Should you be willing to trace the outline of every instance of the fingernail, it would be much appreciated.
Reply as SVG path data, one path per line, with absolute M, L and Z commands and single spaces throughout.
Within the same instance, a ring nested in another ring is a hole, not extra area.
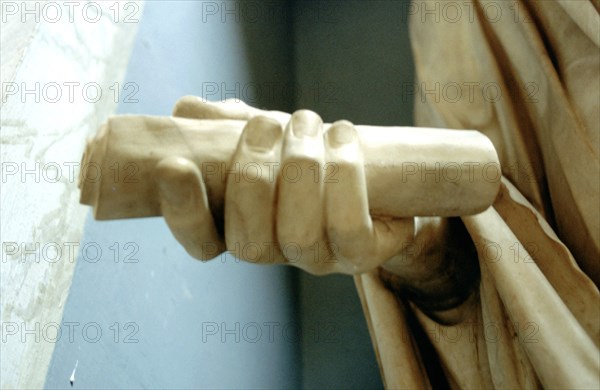
M 275 120 L 262 116 L 258 116 L 249 120 L 244 131 L 244 140 L 247 146 L 256 151 L 261 152 L 265 152 L 269 151 L 273 148 L 280 138 L 282 133 L 281 125 Z
M 330 146 L 335 147 L 340 147 L 353 141 L 355 136 L 355 131 L 352 123 L 348 121 L 338 121 L 331 126 L 327 132 L 327 139 Z
M 300 110 L 295 112 L 292 116 L 290 123 L 291 129 L 293 134 L 297 137 L 313 137 L 317 135 L 319 131 L 322 126 L 322 121 L 320 117 L 315 113 L 309 110 Z

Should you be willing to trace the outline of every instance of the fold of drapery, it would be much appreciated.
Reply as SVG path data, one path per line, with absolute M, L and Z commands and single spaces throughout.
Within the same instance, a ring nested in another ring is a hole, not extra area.
M 409 26 L 416 67 L 418 93 L 415 100 L 416 125 L 463 129 L 468 128 L 476 129 L 489 136 L 498 151 L 504 174 L 549 222 L 572 252 L 577 262 L 596 284 L 600 284 L 600 212 L 597 201 L 600 191 L 599 132 L 598 116 L 600 80 L 600 63 L 599 48 L 554 0 L 538 2 L 480 0 L 462 3 L 464 17 L 453 23 L 440 18 L 412 18 Z M 461 88 L 462 96 L 458 101 L 452 94 L 457 83 Z M 423 0 L 415 3 L 432 9 L 435 1 Z M 490 14 L 493 7 L 501 16 L 490 21 Z M 589 17 L 600 23 L 598 12 Z M 438 92 L 424 94 L 436 88 Z
M 355 276 L 355 282 L 365 314 L 376 356 L 379 364 L 383 382 L 387 388 L 416 389 L 430 389 L 431 387 L 423 365 L 419 351 L 412 336 L 406 318 L 406 307 L 396 299 L 395 295 L 385 287 L 377 272 L 372 272 Z
M 519 219 L 527 217 L 528 211 L 525 205 L 516 208 L 517 202 L 512 199 L 505 201 L 504 216 L 499 213 L 497 205 L 480 214 L 462 218 L 478 249 L 482 274 L 486 274 L 482 288 L 495 289 L 506 312 L 504 316 L 513 326 L 512 332 L 497 340 L 497 344 L 507 344 L 517 339 L 525 355 L 515 360 L 520 361 L 526 356 L 544 388 L 554 387 L 563 388 L 600 388 L 600 351 L 597 346 L 598 334 L 598 324 L 597 311 L 600 306 L 600 296 L 595 285 L 581 273 L 575 263 L 571 262 L 567 252 L 560 256 L 547 256 L 532 255 L 525 248 L 524 243 L 535 249 L 548 244 L 547 239 L 552 235 L 552 231 L 543 231 L 543 224 L 528 224 L 529 230 L 521 230 L 519 225 L 526 225 Z M 556 277 L 548 278 L 541 270 L 540 263 L 563 270 L 573 278 L 567 281 Z M 569 287 L 577 286 L 579 297 L 570 294 Z M 505 186 L 502 190 L 501 198 L 510 197 Z M 483 295 L 481 302 L 484 307 L 490 303 Z M 576 298 L 589 299 L 581 305 Z M 520 230 L 521 237 L 517 237 L 515 230 Z M 490 366 L 492 373 L 496 371 L 494 366 Z
M 390 299 L 391 292 L 371 274 L 355 277 L 387 388 L 411 388 L 406 383 L 429 387 L 432 378 L 424 377 L 422 352 L 425 342 L 436 353 L 425 358 L 438 360 L 449 385 L 454 388 L 600 388 L 600 295 L 597 286 L 600 282 L 600 122 L 600 19 L 597 2 L 549 0 L 541 2 L 476 0 L 451 3 L 461 9 L 463 17 L 458 19 L 417 12 L 412 15 L 410 28 L 417 78 L 415 85 L 415 123 L 419 126 L 478 130 L 489 136 L 498 151 L 504 175 L 500 194 L 492 207 L 479 215 L 462 218 L 478 250 L 481 272 L 478 303 L 467 320 L 457 326 L 439 325 L 400 297 Z M 405 336 L 397 350 L 412 351 L 419 364 L 410 367 L 401 361 L 410 356 L 395 354 L 388 337 L 399 329 L 415 332 L 406 322 L 407 313 L 415 315 L 427 341 Z M 416 10 L 442 10 L 443 2 L 423 0 L 413 2 Z M 375 312 L 380 316 L 391 312 L 402 325 L 378 320 L 379 326 L 372 324 Z
M 461 324 L 450 326 L 438 324 L 419 311 L 414 305 L 409 305 L 436 352 L 451 388 L 533 388 L 548 387 L 571 388 L 598 388 L 600 384 L 600 352 L 598 345 L 600 338 L 600 294 L 596 286 L 579 268 L 568 249 L 558 238 L 549 225 L 516 188 L 504 179 L 500 194 L 495 204 L 482 214 L 462 218 L 478 250 L 482 275 L 479 294 L 479 303 L 468 318 Z M 406 336 L 410 329 L 406 323 L 405 305 L 384 286 L 375 273 L 356 276 L 356 281 L 386 385 L 391 388 L 428 388 L 430 380 L 424 376 L 418 346 L 415 350 L 414 338 Z

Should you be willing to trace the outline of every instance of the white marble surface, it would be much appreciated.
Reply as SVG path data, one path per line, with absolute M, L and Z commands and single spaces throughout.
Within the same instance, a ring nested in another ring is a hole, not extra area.
M 77 175 L 85 138 L 96 130 L 100 122 L 114 111 L 121 96 L 115 97 L 115 87 L 121 85 L 137 27 L 134 16 L 128 24 L 123 22 L 123 8 L 118 21 L 110 2 L 73 2 L 70 9 L 62 2 L 34 2 L 2 1 L 2 65 L 1 161 L 2 165 L 1 216 L 2 253 L 0 278 L 2 335 L 1 388 L 39 388 L 43 386 L 56 338 L 56 325 L 61 323 L 64 303 L 68 293 L 75 263 L 74 259 L 88 209 L 78 203 Z M 133 4 L 139 20 L 143 2 L 127 2 Z M 95 97 L 100 90 L 102 97 Z

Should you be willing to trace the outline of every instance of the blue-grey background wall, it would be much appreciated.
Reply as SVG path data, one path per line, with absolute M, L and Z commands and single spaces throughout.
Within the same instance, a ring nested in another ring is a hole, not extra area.
M 383 387 L 360 305 L 351 277 L 338 275 L 318 278 L 291 268 L 245 264 L 225 255 L 205 264 L 191 259 L 172 237 L 162 218 L 123 221 L 97 222 L 89 217 L 83 241 L 62 323 L 74 330 L 72 341 L 65 334 L 57 343 L 45 387 L 65 389 L 77 360 L 75 388 L 379 388 Z M 327 121 L 345 118 L 358 123 L 386 125 L 411 125 L 412 104 L 401 97 L 401 86 L 414 80 L 405 16 L 406 1 L 267 1 L 147 1 L 124 84 L 131 83 L 121 96 L 119 113 L 168 115 L 176 99 L 189 93 L 213 100 L 236 96 L 257 107 L 290 111 L 301 108 L 314 109 Z M 125 96 L 139 100 L 135 103 L 125 101 Z

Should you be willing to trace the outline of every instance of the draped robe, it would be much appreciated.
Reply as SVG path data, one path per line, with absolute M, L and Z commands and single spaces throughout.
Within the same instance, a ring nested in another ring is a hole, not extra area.
M 447 385 L 453 388 L 600 388 L 600 241 L 600 165 L 599 161 L 600 53 L 599 1 L 496 1 L 480 0 L 449 2 L 424 0 L 411 3 L 410 33 L 417 77 L 414 90 L 416 126 L 479 130 L 490 138 L 498 151 L 503 173 L 501 190 L 494 204 L 483 213 L 461 218 L 477 249 L 481 274 L 477 302 L 465 321 L 451 327 L 436 323 L 400 294 L 387 288 L 376 271 L 356 276 L 355 279 L 386 388 L 436 388 Z

